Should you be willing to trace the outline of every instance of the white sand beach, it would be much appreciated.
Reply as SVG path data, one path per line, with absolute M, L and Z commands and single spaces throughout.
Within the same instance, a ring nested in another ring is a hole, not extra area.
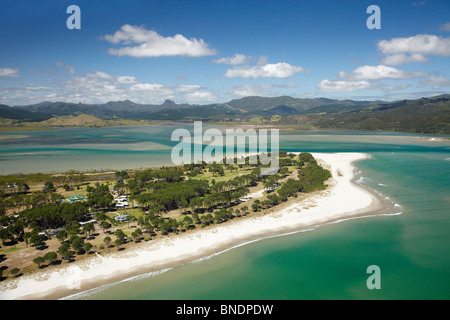
M 15 286 L 0 291 L 0 299 L 53 299 L 63 297 L 97 287 L 103 284 L 121 280 L 142 273 L 155 271 L 208 256 L 247 241 L 265 237 L 272 234 L 281 234 L 351 217 L 368 214 L 381 209 L 382 204 L 375 195 L 352 182 L 356 170 L 352 163 L 370 157 L 362 153 L 338 153 L 334 154 L 312 153 L 315 158 L 333 173 L 328 189 L 314 194 L 304 201 L 300 201 L 278 211 L 274 207 L 272 212 L 260 217 L 251 217 L 233 220 L 227 223 L 179 235 L 172 235 L 165 239 L 138 244 L 122 252 L 114 253 L 104 257 L 98 255 L 90 260 L 68 264 L 66 268 L 60 268 L 56 271 L 48 271 L 18 278 Z

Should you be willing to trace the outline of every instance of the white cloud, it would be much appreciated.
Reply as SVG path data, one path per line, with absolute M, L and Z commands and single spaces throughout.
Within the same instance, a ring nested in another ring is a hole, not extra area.
M 227 70 L 224 77 L 230 78 L 234 78 L 238 77 L 245 78 L 251 78 L 256 79 L 261 77 L 280 78 L 288 78 L 292 77 L 297 73 L 303 72 L 307 72 L 303 67 L 297 66 L 293 66 L 287 63 L 278 63 L 274 64 L 268 64 L 253 66 L 242 66 Z
M 205 91 L 197 91 L 193 92 L 189 92 L 182 95 L 183 98 L 189 103 L 201 103 L 212 102 L 216 100 L 217 98 L 215 95 L 209 92 Z
M 66 69 L 67 68 L 69 73 L 72 75 L 76 73 L 76 72 L 73 66 L 69 65 L 66 65 Z
M 65 72 L 70 73 L 68 74 L 73 75 L 76 73 L 75 69 L 72 65 L 68 64 L 65 64 L 61 62 L 57 62 L 51 67 L 56 67 L 52 72 L 53 74 L 57 74 L 61 73 L 58 69 L 59 67 L 63 67 L 65 70 Z
M 160 103 L 166 99 L 171 99 L 175 98 L 175 90 L 171 87 L 155 83 L 140 83 L 134 76 L 120 75 L 111 75 L 107 73 L 99 71 L 95 71 L 84 76 L 70 78 L 65 81 L 60 83 L 59 94 L 53 100 L 57 100 L 71 102 L 96 103 L 104 103 L 110 101 L 132 100 L 137 103 Z
M 0 68 L 0 77 L 17 77 L 19 75 L 19 71 L 18 69 L 4 68 Z
M 377 47 L 385 56 L 382 62 L 384 64 L 397 65 L 405 64 L 411 62 L 428 62 L 427 55 L 433 55 L 446 57 L 450 56 L 450 38 L 445 38 L 432 35 L 420 34 L 418 35 L 406 38 L 394 38 L 390 40 L 383 40 L 378 42 Z
M 371 66 L 366 65 L 359 67 L 349 74 L 343 71 L 339 72 L 339 76 L 344 79 L 357 80 L 369 80 L 392 79 L 403 79 L 410 78 L 418 76 L 425 76 L 427 73 L 419 72 L 407 72 L 391 67 L 383 65 Z
M 136 78 L 132 76 L 118 76 L 117 79 L 117 83 L 122 84 L 133 84 L 138 82 Z
M 120 56 L 143 57 L 179 56 L 198 57 L 215 55 L 216 51 L 210 48 L 208 44 L 202 39 L 198 39 L 194 38 L 188 39 L 182 35 L 178 34 L 172 37 L 164 37 L 152 30 L 148 30 L 142 27 L 137 26 L 133 26 L 126 24 L 112 35 L 105 35 L 104 39 L 114 44 L 137 44 L 134 46 L 128 46 L 117 49 L 113 48 L 108 49 L 108 53 Z
M 98 79 L 111 80 L 115 78 L 113 76 L 108 74 L 104 72 L 98 71 L 97 71 L 93 73 L 87 73 L 87 77 L 92 78 Z
M 450 22 L 446 22 L 445 24 L 441 25 L 439 30 L 442 31 L 446 31 L 450 32 Z
M 291 83 L 282 85 L 274 84 L 248 85 L 234 86 L 232 91 L 227 93 L 234 97 L 257 96 L 278 96 L 284 94 L 272 89 L 278 89 L 294 88 L 297 86 Z
M 247 63 L 250 59 L 251 57 L 243 55 L 244 54 L 235 54 L 234 56 L 230 57 L 224 57 L 219 59 L 213 60 L 211 61 L 214 63 L 221 64 L 236 65 L 243 64 Z
M 412 54 L 408 55 L 404 54 L 398 54 L 388 55 L 381 61 L 385 64 L 390 65 L 402 65 L 413 62 L 419 62 L 424 63 L 430 61 L 422 54 L 421 54 L 415 53 L 417 54 Z
M 233 96 L 243 97 L 248 96 L 261 96 L 266 95 L 264 91 L 260 86 L 244 85 L 242 86 L 235 86 L 230 94 Z
M 189 103 L 206 103 L 211 102 L 217 100 L 217 96 L 212 93 L 207 91 L 207 89 L 198 85 L 181 85 L 176 88 L 176 90 L 182 99 L 183 100 Z
M 339 77 L 344 80 L 335 81 L 331 81 L 327 79 L 321 81 L 318 85 L 318 89 L 323 92 L 345 92 L 369 89 L 380 89 L 389 91 L 399 89 L 404 89 L 410 86 L 406 84 L 392 85 L 384 85 L 378 82 L 379 80 L 388 79 L 397 80 L 414 78 L 415 77 L 423 77 L 427 75 L 427 73 L 416 71 L 418 72 L 407 72 L 391 67 L 383 65 L 372 66 L 366 65 L 357 68 L 351 73 L 347 73 L 343 71 L 338 72 Z
M 433 89 L 441 89 L 441 87 L 450 87 L 450 79 L 445 78 L 441 77 L 428 77 L 430 78 L 426 78 L 419 83 L 422 85 L 432 85 L 433 87 Z
M 323 79 L 318 85 L 318 89 L 323 92 L 348 92 L 367 89 L 371 86 L 369 82 L 367 81 L 346 81 L 342 80 L 338 81 L 331 81 L 327 79 Z
M 115 101 L 130 100 L 136 103 L 149 104 L 159 104 L 168 99 L 189 103 L 209 103 L 217 100 L 217 96 L 210 92 L 204 87 L 194 84 L 190 85 L 168 86 L 158 83 L 151 83 L 141 82 L 133 76 L 125 75 L 113 75 L 100 71 L 94 71 L 81 76 L 76 76 L 62 80 L 54 80 L 52 86 L 46 86 L 36 85 L 32 83 L 25 86 L 18 87 L 0 88 L 0 96 L 2 96 L 2 103 L 21 105 L 37 103 L 44 101 L 60 101 L 76 103 L 80 102 L 90 104 L 105 103 L 109 101 Z
M 141 83 L 139 83 L 130 87 L 130 90 L 133 91 L 153 91 L 160 90 L 164 89 L 164 86 L 160 84 Z
M 410 85 L 406 84 L 400 84 L 395 86 L 391 85 L 386 85 L 381 87 L 383 91 L 384 90 L 386 91 L 401 90 L 406 89 L 410 87 Z
M 181 85 L 177 87 L 177 91 L 182 92 L 191 92 L 193 91 L 202 89 L 202 87 L 198 85 Z

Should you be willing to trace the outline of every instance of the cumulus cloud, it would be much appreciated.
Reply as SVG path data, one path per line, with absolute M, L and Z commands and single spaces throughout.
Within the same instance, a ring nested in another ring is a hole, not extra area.
M 408 84 L 400 84 L 398 85 L 387 85 L 381 86 L 381 89 L 385 91 L 401 90 L 409 88 L 411 86 Z
M 323 92 L 348 92 L 367 89 L 371 86 L 369 82 L 367 81 L 347 81 L 343 80 L 335 81 L 331 81 L 327 79 L 323 79 L 318 85 L 318 89 Z
M 424 63 L 429 61 L 427 57 L 426 57 L 422 54 L 415 54 L 397 54 L 387 55 L 387 56 L 383 58 L 382 62 L 385 64 L 390 65 L 402 65 L 413 62 L 417 62 Z
M 283 95 L 276 89 L 296 88 L 296 84 L 289 83 L 287 84 L 281 84 L 283 85 L 275 84 L 269 84 L 251 85 L 247 85 L 235 86 L 232 91 L 228 92 L 228 94 L 234 97 L 257 96 L 276 96 Z
M 17 77 L 19 75 L 19 71 L 18 69 L 4 68 L 0 68 L 0 77 Z
M 366 65 L 356 68 L 353 72 L 349 73 L 342 71 L 338 73 L 339 77 L 344 80 L 332 81 L 326 79 L 318 84 L 318 90 L 325 92 L 345 92 L 368 89 L 376 89 L 380 88 L 384 90 L 406 89 L 409 85 L 403 84 L 395 85 L 384 85 L 378 81 L 386 79 L 389 80 L 397 80 L 408 79 L 416 77 L 423 77 L 429 74 L 420 71 L 414 72 L 407 72 L 391 67 L 383 65 L 372 66 Z
M 60 101 L 76 103 L 80 102 L 90 104 L 105 103 L 109 101 L 115 101 L 130 100 L 137 103 L 148 104 L 159 104 L 165 100 L 168 99 L 190 103 L 209 103 L 217 100 L 217 97 L 206 88 L 195 84 L 189 85 L 169 86 L 158 83 L 143 82 L 139 81 L 136 77 L 127 75 L 114 75 L 99 71 L 95 71 L 61 80 L 54 79 L 52 86 L 45 86 L 30 84 L 23 86 L 4 88 L 0 88 L 0 95 L 2 103 L 9 104 L 23 105 L 37 103 L 44 101 Z
M 116 49 L 112 48 L 108 49 L 108 53 L 112 55 L 122 56 L 141 57 L 181 56 L 196 57 L 215 55 L 216 51 L 210 48 L 208 44 L 202 39 L 198 39 L 194 38 L 188 39 L 182 35 L 178 34 L 172 37 L 164 37 L 155 31 L 146 29 L 138 26 L 133 26 L 126 24 L 112 35 L 105 35 L 104 39 L 114 44 L 132 45 Z
M 201 86 L 197 85 L 181 85 L 176 88 L 176 90 L 182 99 L 183 100 L 189 103 L 200 103 L 211 102 L 217 100 L 217 96 L 212 93 L 207 91 L 207 89 Z
M 136 78 L 132 76 L 118 76 L 117 79 L 117 83 L 122 84 L 133 84 L 138 82 Z
M 445 31 L 450 32 L 450 22 L 446 22 L 445 24 L 441 25 L 439 30 L 441 31 Z
M 244 54 L 235 54 L 234 56 L 230 57 L 225 57 L 214 60 L 211 61 L 214 63 L 221 64 L 236 65 L 243 64 L 247 63 L 250 59 L 251 57 L 243 55 Z
M 196 91 L 194 92 L 190 92 L 183 94 L 183 98 L 189 103 L 199 103 L 212 102 L 216 100 L 217 98 L 214 94 L 206 91 Z
M 378 50 L 380 50 L 385 56 L 382 61 L 383 64 L 394 65 L 400 65 L 412 62 L 427 62 L 428 60 L 427 56 L 430 55 L 442 56 L 446 57 L 450 56 L 450 38 L 439 37 L 435 35 L 420 34 L 418 35 L 406 38 L 394 38 L 390 40 L 382 40 L 377 43 Z
M 392 79 L 403 79 L 410 78 L 418 76 L 425 76 L 427 73 L 419 72 L 407 72 L 391 67 L 383 65 L 371 66 L 367 65 L 359 67 L 349 74 L 343 71 L 339 72 L 339 76 L 344 79 L 359 80 L 369 80 Z
M 76 73 L 75 69 L 72 65 L 68 64 L 65 64 L 61 62 L 57 62 L 51 67 L 54 67 L 52 71 L 52 74 L 57 75 L 55 74 L 59 74 L 62 72 L 58 69 L 62 67 L 64 71 L 61 73 L 68 73 L 71 75 L 77 74 Z
M 256 79 L 261 77 L 266 78 L 288 78 L 292 77 L 297 73 L 303 72 L 307 72 L 303 67 L 297 66 L 293 66 L 287 63 L 281 62 L 282 63 L 270 64 L 266 64 L 254 66 L 242 66 L 236 67 L 232 69 L 228 69 L 225 74 L 225 77 L 230 78 L 234 78 L 238 77 L 245 78 L 251 78 Z
M 147 83 L 139 82 L 134 76 L 120 75 L 113 75 L 99 71 L 88 73 L 82 77 L 74 77 L 69 79 L 62 84 L 63 93 L 65 97 L 65 101 L 76 102 L 80 101 L 86 103 L 103 103 L 109 101 L 131 100 L 137 103 L 159 103 L 167 99 L 175 99 L 175 88 L 157 83 Z
M 445 78 L 441 77 L 428 77 L 430 78 L 426 78 L 419 83 L 422 85 L 432 85 L 433 87 L 433 89 L 441 89 L 441 87 L 450 87 L 450 79 Z

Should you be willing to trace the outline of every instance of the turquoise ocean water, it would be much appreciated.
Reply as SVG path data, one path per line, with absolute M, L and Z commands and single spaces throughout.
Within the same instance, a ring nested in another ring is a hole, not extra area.
M 450 299 L 450 141 L 431 141 L 429 136 L 407 134 L 350 132 L 337 132 L 281 133 L 280 148 L 289 151 L 330 152 L 365 152 L 371 154 L 371 159 L 357 162 L 357 182 L 374 190 L 396 203 L 395 214 L 356 219 L 320 226 L 311 230 L 255 241 L 197 261 L 159 272 L 142 275 L 117 283 L 108 285 L 71 298 L 84 299 Z M 174 143 L 170 141 L 170 135 L 175 127 L 167 126 L 156 127 L 76 128 L 45 131 L 2 133 L 0 141 L 0 173 L 110 168 L 117 169 L 166 164 Z M 381 271 L 381 290 L 368 290 L 366 268 L 371 265 L 378 265 Z

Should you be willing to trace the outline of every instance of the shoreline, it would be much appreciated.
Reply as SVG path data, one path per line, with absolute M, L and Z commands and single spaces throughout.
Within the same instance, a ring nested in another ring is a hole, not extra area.
M 352 163 L 371 157 L 366 153 L 312 153 L 314 157 L 332 173 L 332 178 L 328 181 L 329 187 L 325 190 L 311 194 L 303 201 L 294 203 L 280 210 L 273 208 L 273 212 L 257 217 L 249 217 L 210 228 L 195 230 L 186 234 L 172 235 L 166 238 L 151 242 L 138 244 L 124 252 L 112 253 L 104 257 L 98 255 L 86 261 L 76 262 L 58 270 L 50 271 L 28 276 L 23 276 L 15 281 L 16 287 L 0 291 L 0 300 L 23 299 L 56 299 L 73 296 L 105 285 L 125 280 L 135 276 L 159 271 L 220 253 L 241 245 L 270 237 L 299 232 L 322 225 L 365 216 L 371 216 L 387 207 L 380 196 L 355 183 L 354 181 L 356 170 Z

